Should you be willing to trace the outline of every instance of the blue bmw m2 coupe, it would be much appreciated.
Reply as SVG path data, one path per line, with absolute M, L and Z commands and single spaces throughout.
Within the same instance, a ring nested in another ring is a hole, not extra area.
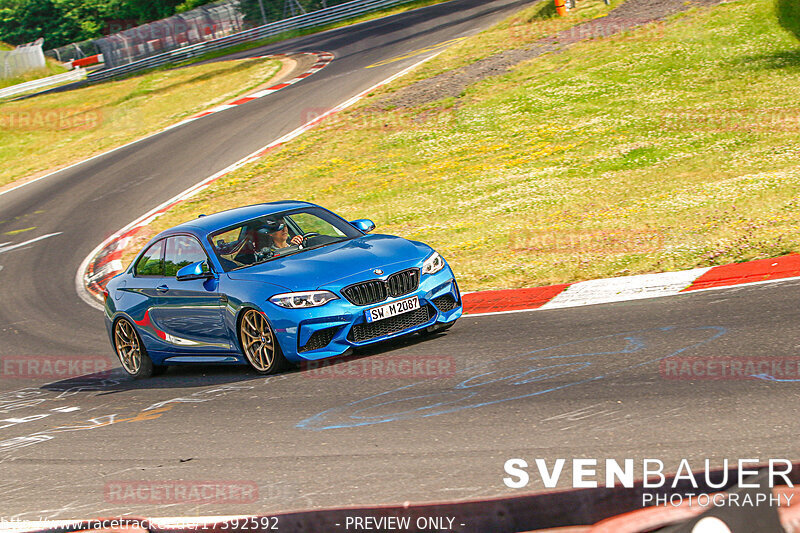
M 425 244 L 390 235 L 368 234 L 376 226 L 368 219 L 349 222 L 321 207 L 305 202 L 285 201 L 242 207 L 199 218 L 164 231 L 146 245 L 126 271 L 111 279 L 105 290 L 105 318 L 110 339 L 124 369 L 135 378 L 144 378 L 161 372 L 169 365 L 192 363 L 249 364 L 257 373 L 276 373 L 291 364 L 342 355 L 351 349 L 416 332 L 433 332 L 449 328 L 462 314 L 461 296 L 452 270 L 441 256 Z

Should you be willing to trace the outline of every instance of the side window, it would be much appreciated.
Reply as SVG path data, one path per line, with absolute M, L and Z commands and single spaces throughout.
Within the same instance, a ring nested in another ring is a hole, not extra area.
M 297 213 L 284 218 L 290 218 L 302 231 L 304 233 L 314 232 L 323 235 L 335 237 L 345 237 L 344 233 L 334 226 L 326 221 L 310 213 Z
M 175 236 L 167 239 L 165 258 L 165 276 L 170 277 L 175 277 L 180 269 L 186 266 L 199 261 L 207 261 L 207 256 L 201 245 L 195 238 L 188 236 Z M 205 270 L 208 270 L 207 265 Z
M 164 241 L 163 239 L 153 244 L 140 258 L 135 265 L 134 272 L 136 276 L 163 276 L 163 263 L 162 259 L 164 248 Z
M 235 246 L 245 234 L 245 227 L 240 226 L 231 230 L 221 233 L 216 234 L 213 238 L 213 244 L 216 251 L 220 254 L 228 253 L 231 249 L 235 248 Z

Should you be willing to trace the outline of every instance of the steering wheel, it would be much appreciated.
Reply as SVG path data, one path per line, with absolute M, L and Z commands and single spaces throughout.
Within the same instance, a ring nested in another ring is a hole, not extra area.
M 317 232 L 308 232 L 303 235 L 303 240 L 301 244 L 301 247 L 305 248 L 307 246 L 307 242 L 309 238 L 317 236 L 320 236 L 321 234 Z

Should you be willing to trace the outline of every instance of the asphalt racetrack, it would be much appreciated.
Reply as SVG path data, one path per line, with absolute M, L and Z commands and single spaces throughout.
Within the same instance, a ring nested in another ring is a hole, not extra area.
M 704 458 L 798 459 L 796 430 L 797 387 L 785 369 L 770 367 L 747 379 L 704 379 L 696 362 L 797 358 L 800 341 L 797 336 L 799 281 L 794 280 L 605 305 L 463 318 L 448 332 L 426 340 L 416 337 L 378 348 L 331 367 L 298 370 L 266 379 L 243 368 L 174 368 L 162 377 L 135 383 L 120 371 L 54 383 L 14 373 L 26 362 L 115 360 L 99 312 L 78 297 L 73 279 L 82 260 L 104 238 L 163 201 L 299 126 L 309 111 L 329 109 L 425 57 L 408 53 L 476 32 L 527 3 L 522 1 L 457 0 L 351 28 L 305 37 L 248 52 L 252 54 L 324 50 L 337 56 L 327 68 L 285 90 L 185 125 L 0 196 L 0 234 L 31 227 L 36 230 L 0 238 L 0 359 L 4 366 L 0 387 L 0 519 L 85 518 L 123 513 L 157 516 L 250 514 L 345 505 L 464 499 L 519 494 L 503 485 L 503 463 L 510 458 L 659 458 L 673 473 L 682 457 L 701 467 Z M 171 480 L 242 483 L 258 489 L 245 498 L 197 503 L 174 500 L 125 500 L 125 487 Z M 532 474 L 528 492 L 543 489 L 541 478 Z M 367 69 L 378 61 L 409 55 L 404 59 Z M 402 363 L 418 370 L 398 371 Z

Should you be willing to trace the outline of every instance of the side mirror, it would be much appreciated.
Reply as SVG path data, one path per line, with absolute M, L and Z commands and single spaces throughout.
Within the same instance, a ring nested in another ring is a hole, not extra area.
M 351 226 L 352 225 L 361 231 L 365 233 L 369 233 L 371 231 L 375 229 L 376 225 L 372 220 L 366 219 L 359 219 L 350 222 Z
M 206 261 L 200 261 L 188 265 L 182 268 L 177 272 L 176 279 L 179 281 L 187 281 L 201 279 L 209 279 L 214 277 L 214 275 L 209 269 Z

